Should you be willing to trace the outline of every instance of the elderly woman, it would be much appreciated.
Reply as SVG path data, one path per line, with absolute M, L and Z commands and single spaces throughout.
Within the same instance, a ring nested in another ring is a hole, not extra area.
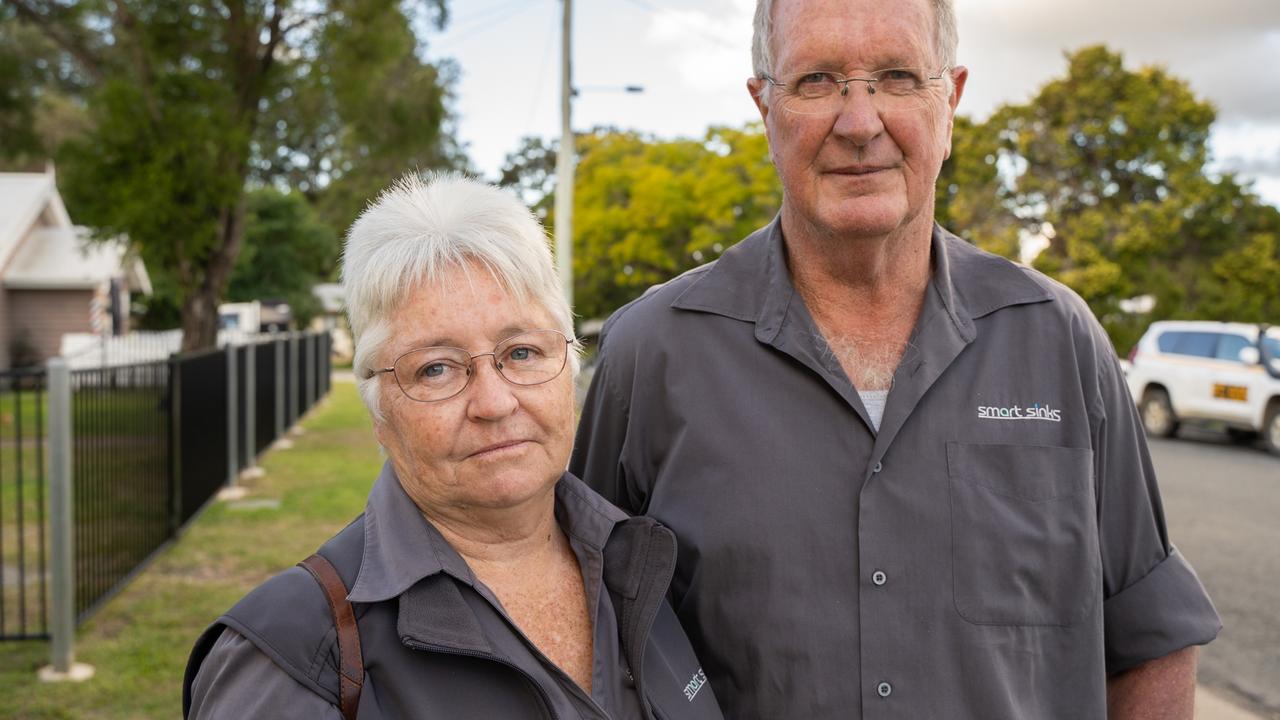
M 572 444 L 577 346 L 542 228 L 519 201 L 502 191 L 458 176 L 407 177 L 376 200 L 352 226 L 346 243 L 343 272 L 359 388 L 387 459 L 361 515 L 305 562 L 258 587 L 207 630 L 195 647 L 186 673 L 184 708 L 189 718 L 404 718 L 446 719 L 571 718 L 721 718 L 715 698 L 666 599 L 676 553 L 673 534 L 647 518 L 629 518 L 565 471 Z

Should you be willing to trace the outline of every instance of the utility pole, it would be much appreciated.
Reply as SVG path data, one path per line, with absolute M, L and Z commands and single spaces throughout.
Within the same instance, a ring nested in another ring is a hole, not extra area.
M 568 305 L 573 308 L 573 279 L 572 264 L 573 232 L 572 225 L 575 151 L 571 119 L 571 111 L 573 91 L 571 69 L 571 34 L 572 0 L 563 0 L 561 76 L 561 133 L 557 159 L 557 176 L 555 210 L 555 243 L 557 268 Z

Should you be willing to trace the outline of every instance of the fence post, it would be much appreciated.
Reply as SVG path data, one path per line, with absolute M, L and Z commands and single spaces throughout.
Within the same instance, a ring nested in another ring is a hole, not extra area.
M 170 418 L 170 435 L 169 439 L 170 457 L 170 537 L 175 537 L 180 529 L 183 521 L 182 478 L 183 463 L 182 458 L 182 431 L 181 369 L 182 363 L 181 356 L 176 352 L 169 356 Z
M 257 345 L 252 343 L 245 346 L 245 356 L 244 401 L 246 406 L 243 442 L 246 472 L 257 475 L 256 456 L 256 407 L 257 403 L 256 374 Z
M 227 415 L 226 419 L 227 427 L 227 486 L 232 489 L 237 483 L 239 459 L 237 450 L 238 418 L 237 368 L 235 350 L 235 344 L 228 338 L 224 353 L 226 361 L 227 395 Z
M 306 379 L 305 383 L 306 395 L 306 408 L 313 408 L 317 398 L 316 387 L 317 370 L 316 361 L 318 335 L 308 334 L 305 339 L 306 355 Z
M 333 369 L 329 367 L 329 330 L 320 334 L 320 350 L 316 352 L 316 363 L 320 363 L 320 383 L 315 387 L 319 388 L 320 397 L 325 397 L 329 395 L 329 378 L 333 373 Z
M 48 382 L 48 452 L 50 523 L 50 568 L 52 576 L 51 665 L 40 669 L 39 676 L 44 681 L 82 680 L 93 675 L 93 667 L 74 662 L 75 605 L 74 529 L 73 513 L 71 387 L 69 366 L 64 358 L 53 358 L 47 362 Z
M 289 403 L 291 424 L 297 422 L 301 415 L 299 389 L 299 380 L 303 369 L 299 351 L 299 340 L 297 332 L 291 332 L 289 336 L 290 350 L 290 356 L 293 366 L 293 371 L 289 385 Z
M 285 381 L 285 348 L 283 339 L 277 335 L 273 338 L 274 354 L 275 392 L 274 414 L 275 424 L 273 438 L 278 439 L 283 437 L 285 429 L 285 400 L 286 396 Z

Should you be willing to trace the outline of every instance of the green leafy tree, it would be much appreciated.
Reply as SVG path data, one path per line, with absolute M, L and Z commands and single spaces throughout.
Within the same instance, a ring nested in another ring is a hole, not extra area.
M 1049 243 L 1033 264 L 1076 290 L 1087 301 L 1120 349 L 1132 345 L 1151 320 L 1168 318 L 1259 319 L 1280 317 L 1280 282 L 1274 238 L 1280 231 L 1280 214 L 1228 175 L 1214 176 L 1207 172 L 1207 142 L 1216 113 L 1209 103 L 1197 98 L 1186 83 L 1159 67 L 1125 68 L 1121 55 L 1098 45 L 1069 54 L 1066 77 L 1049 81 L 1029 103 L 1002 106 L 984 123 L 957 120 L 954 153 L 941 175 L 938 188 L 939 217 L 983 247 L 1014 257 L 1022 239 L 1041 238 Z M 1137 315 L 1121 310 L 1121 301 L 1150 294 L 1156 301 L 1151 315 Z M 1235 303 L 1246 287 L 1260 294 L 1250 303 Z
M 58 154 L 62 189 L 77 220 L 99 228 L 104 236 L 127 234 L 154 274 L 168 275 L 179 306 L 186 350 L 211 345 L 216 337 L 217 305 L 225 292 L 245 240 L 250 188 L 266 184 L 298 187 L 318 204 L 333 227 L 344 227 L 371 194 L 404 169 L 454 166 L 463 162 L 447 134 L 449 69 L 421 61 L 414 24 L 442 27 L 447 18 L 445 0 L 406 3 L 390 0 L 195 0 L 3 0 L 17 20 L 38 31 L 87 82 L 82 96 L 92 123 L 81 137 L 61 144 Z M 20 127 L 34 115 L 9 114 Z
M 536 137 L 527 137 L 522 139 L 520 147 L 514 152 L 507 155 L 497 183 L 512 189 L 519 194 L 539 218 L 545 221 L 553 209 L 557 157 L 559 141 L 549 141 Z M 577 152 L 581 153 L 581 147 L 576 147 Z
M 1018 258 L 1022 221 L 1005 205 L 1004 192 L 998 165 L 1001 156 L 999 138 L 984 126 L 962 115 L 955 117 L 951 156 L 942 167 L 936 187 L 935 219 L 944 227 L 963 234 L 984 249 L 1011 258 Z
M 289 303 L 295 318 L 302 325 L 307 324 L 320 307 L 312 292 L 314 285 L 330 280 L 338 252 L 337 235 L 300 192 L 282 192 L 273 188 L 259 188 L 248 193 L 244 246 L 238 256 L 226 294 L 226 300 L 236 302 L 270 299 L 281 299 Z M 139 301 L 145 306 L 140 326 L 147 329 L 171 329 L 180 319 L 179 290 L 167 274 L 153 279 L 153 294 Z
M 75 64 L 61 62 L 62 54 L 57 45 L 38 29 L 17 18 L 13 8 L 0 1 L 0 157 L 8 168 L 22 170 L 40 170 L 62 142 L 84 133 L 87 128 L 87 119 L 83 98 L 89 79 L 80 72 Z
M 759 124 L 742 129 L 713 127 L 701 139 L 658 140 L 638 133 L 601 128 L 575 138 L 579 160 L 575 176 L 574 221 L 575 313 L 584 318 L 604 317 L 651 286 L 718 257 L 726 249 L 772 219 L 781 204 L 781 188 L 769 160 L 765 136 Z M 545 214 L 549 228 L 554 227 L 554 197 L 548 190 L 554 177 L 554 147 L 527 140 L 521 151 L 508 158 L 503 181 L 521 189 L 533 206 Z
M 249 301 L 267 299 L 282 299 L 288 302 L 298 323 L 305 326 L 319 309 L 318 301 L 312 293 L 313 286 L 327 280 L 337 258 L 337 240 L 332 228 L 321 220 L 304 197 L 297 193 L 285 193 L 272 189 L 260 189 L 249 194 L 244 248 L 238 257 L 227 294 L 230 301 Z

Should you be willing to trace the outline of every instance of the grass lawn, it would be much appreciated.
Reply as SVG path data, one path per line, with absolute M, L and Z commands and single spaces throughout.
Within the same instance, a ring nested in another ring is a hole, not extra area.
M 32 438 L 47 431 L 47 422 L 44 417 L 47 395 L 43 389 L 38 393 L 33 390 L 24 389 L 18 392 L 10 391 L 0 392 L 0 440 L 14 441 L 18 437 Z
M 251 490 L 247 500 L 279 499 L 279 508 L 246 509 L 215 501 L 152 565 L 78 631 L 76 649 L 77 660 L 95 666 L 97 675 L 84 683 L 47 685 L 37 681 L 36 670 L 48 662 L 48 642 L 7 642 L 0 645 L 0 718 L 179 718 L 182 674 L 189 649 L 202 629 L 256 584 L 307 556 L 360 512 L 381 462 L 365 411 L 351 383 L 334 383 L 330 398 L 318 406 L 304 422 L 305 434 L 295 438 L 293 449 L 268 452 L 261 464 L 267 475 L 244 484 Z

